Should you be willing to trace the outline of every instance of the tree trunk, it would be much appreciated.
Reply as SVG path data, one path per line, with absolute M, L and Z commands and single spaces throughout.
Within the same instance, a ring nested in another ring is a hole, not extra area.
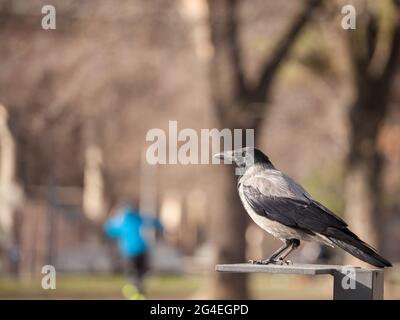
M 222 188 L 221 192 L 224 196 L 220 201 L 224 202 L 221 204 L 222 210 L 214 214 L 211 222 L 213 231 L 213 243 L 215 243 L 216 254 L 215 258 L 217 263 L 234 263 L 245 262 L 246 243 L 245 236 L 246 229 L 248 222 L 248 217 L 241 204 L 236 186 L 236 178 L 233 166 L 225 165 L 221 165 L 223 183 L 221 184 Z M 211 298 L 216 299 L 249 299 L 249 294 L 247 284 L 247 274 L 243 273 L 224 273 L 214 272 L 211 285 Z
M 382 187 L 381 182 L 383 159 L 379 152 L 377 144 L 377 137 L 380 126 L 386 114 L 385 102 L 386 98 L 380 94 L 376 89 L 369 88 L 369 90 L 361 92 L 357 102 L 352 109 L 350 117 L 351 135 L 350 148 L 348 158 L 347 173 L 345 181 L 345 213 L 346 219 L 354 232 L 363 240 L 378 249 L 380 245 L 379 237 L 380 223 L 379 215 L 382 215 L 381 194 Z M 359 260 L 349 256 L 346 262 L 360 264 Z
M 242 103 L 244 92 L 243 73 L 240 60 L 240 52 L 237 35 L 236 10 L 237 1 L 231 0 L 211 1 L 209 2 L 210 10 L 210 24 L 212 40 L 214 47 L 214 55 L 210 62 L 210 74 L 211 94 L 215 112 L 221 128 L 238 129 L 254 128 L 254 121 L 249 120 L 244 112 L 245 108 Z M 246 244 L 245 235 L 247 224 L 247 219 L 237 192 L 237 180 L 233 166 L 220 166 L 224 170 L 221 194 L 225 195 L 221 211 L 214 215 L 212 224 L 217 263 L 236 263 L 245 261 Z M 212 298 L 221 299 L 248 299 L 247 274 L 214 273 L 212 280 Z
M 349 47 L 355 74 L 356 100 L 350 111 L 350 148 L 347 163 L 347 172 L 345 182 L 345 216 L 351 228 L 360 238 L 379 250 L 381 244 L 379 239 L 383 208 L 381 195 L 383 186 L 381 185 L 383 162 L 383 158 L 378 149 L 377 138 L 382 123 L 387 113 L 391 88 L 398 65 L 400 54 L 400 1 L 392 0 L 395 16 L 392 34 L 388 44 L 390 50 L 387 59 L 374 59 L 378 42 L 384 40 L 378 38 L 377 27 L 378 20 L 375 12 L 371 12 L 365 7 L 359 14 L 357 31 L 349 33 Z M 345 262 L 360 264 L 360 261 L 348 255 Z
M 237 18 L 237 0 L 208 0 L 209 12 L 209 25 L 214 52 L 210 62 L 210 85 L 212 101 L 220 127 L 232 129 L 254 129 L 255 134 L 262 119 L 266 116 L 267 108 L 267 98 L 279 68 L 287 56 L 295 41 L 316 7 L 323 1 L 315 0 L 306 1 L 304 8 L 293 20 L 287 31 L 281 38 L 271 56 L 267 58 L 260 68 L 260 75 L 258 80 L 255 84 L 251 85 L 246 82 L 242 63 L 239 36 L 240 23 Z M 224 183 L 221 194 L 225 194 L 224 207 L 213 218 L 212 224 L 216 250 L 216 258 L 218 263 L 236 263 L 245 261 L 246 242 L 245 235 L 248 219 L 240 201 L 236 187 L 237 181 L 233 168 L 225 168 Z M 224 299 L 245 299 L 249 297 L 246 282 L 247 274 L 235 274 L 215 273 L 212 282 L 212 289 L 213 298 Z M 243 130 L 242 142 L 245 143 Z

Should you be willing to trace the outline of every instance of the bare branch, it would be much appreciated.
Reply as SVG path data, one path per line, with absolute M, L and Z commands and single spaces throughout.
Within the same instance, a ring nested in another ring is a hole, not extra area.
M 383 74 L 383 78 L 389 81 L 394 75 L 398 66 L 400 57 L 400 0 L 393 0 L 393 3 L 396 9 L 396 18 L 395 27 L 392 38 L 391 43 L 391 49 L 389 57 Z
M 220 46 L 215 50 L 219 51 L 223 51 L 227 58 L 230 62 L 231 70 L 233 74 L 233 80 L 235 84 L 237 95 L 240 96 L 245 92 L 244 74 L 242 62 L 240 44 L 238 31 L 237 10 L 237 0 L 221 0 L 217 1 L 209 0 L 210 16 L 211 35 L 214 46 Z
M 318 7 L 322 2 L 322 0 L 309 0 L 302 11 L 294 20 L 287 33 L 281 37 L 282 40 L 271 57 L 266 61 L 262 69 L 261 75 L 256 86 L 252 91 L 252 95 L 257 102 L 264 101 L 268 90 L 271 85 L 276 73 L 282 62 L 287 56 L 299 34 L 310 18 L 310 16 L 316 7 Z

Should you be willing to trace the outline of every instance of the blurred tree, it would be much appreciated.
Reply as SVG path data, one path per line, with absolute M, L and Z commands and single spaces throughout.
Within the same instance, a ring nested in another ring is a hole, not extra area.
M 239 0 L 221 0 L 217 1 L 209 0 L 209 23 L 214 53 L 210 61 L 210 81 L 212 100 L 220 126 L 224 128 L 254 129 L 257 133 L 261 122 L 265 116 L 268 106 L 267 101 L 279 68 L 291 49 L 302 29 L 310 18 L 312 12 L 323 0 L 314 0 L 306 1 L 303 9 L 293 20 L 286 33 L 282 35 L 275 49 L 261 67 L 259 79 L 254 83 L 249 83 L 245 77 L 239 38 L 241 26 L 237 16 Z M 232 168 L 227 166 L 225 170 L 227 175 L 225 186 L 226 201 L 224 210 L 214 217 L 215 221 L 211 224 L 218 229 L 214 231 L 217 254 L 218 263 L 232 263 L 245 261 L 245 233 L 248 219 L 242 209 L 236 190 L 236 181 L 231 181 L 233 175 Z M 215 298 L 225 298 L 243 299 L 248 298 L 248 293 L 245 274 L 232 274 L 216 273 L 213 280 L 213 286 Z
M 348 45 L 353 69 L 355 90 L 355 97 L 350 109 L 349 117 L 350 127 L 350 143 L 347 164 L 347 172 L 345 182 L 345 213 L 346 219 L 356 234 L 375 247 L 379 248 L 379 230 L 382 211 L 382 187 L 381 183 L 383 160 L 377 145 L 377 137 L 388 110 L 390 91 L 399 62 L 400 48 L 400 1 L 393 0 L 390 13 L 395 13 L 390 16 L 378 15 L 366 1 L 357 2 L 357 26 L 355 30 L 346 31 Z M 349 256 L 351 264 L 353 259 Z M 384 10 L 383 5 L 379 9 Z

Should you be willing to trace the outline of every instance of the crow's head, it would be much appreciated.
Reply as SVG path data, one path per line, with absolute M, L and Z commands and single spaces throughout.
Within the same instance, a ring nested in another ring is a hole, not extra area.
M 220 153 L 214 155 L 214 158 L 230 161 L 234 163 L 239 167 L 247 167 L 251 166 L 255 164 L 264 164 L 272 166 L 272 164 L 267 156 L 263 152 L 256 148 L 248 147 L 237 149 L 228 151 Z

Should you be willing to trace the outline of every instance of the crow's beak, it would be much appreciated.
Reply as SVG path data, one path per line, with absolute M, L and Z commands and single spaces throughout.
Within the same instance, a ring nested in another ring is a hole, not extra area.
M 213 154 L 213 158 L 219 159 L 223 160 L 224 158 L 224 153 L 218 153 L 214 155 Z
M 233 152 L 231 151 L 228 151 L 220 153 L 214 155 L 213 158 L 217 158 L 218 159 L 232 161 L 233 159 Z

